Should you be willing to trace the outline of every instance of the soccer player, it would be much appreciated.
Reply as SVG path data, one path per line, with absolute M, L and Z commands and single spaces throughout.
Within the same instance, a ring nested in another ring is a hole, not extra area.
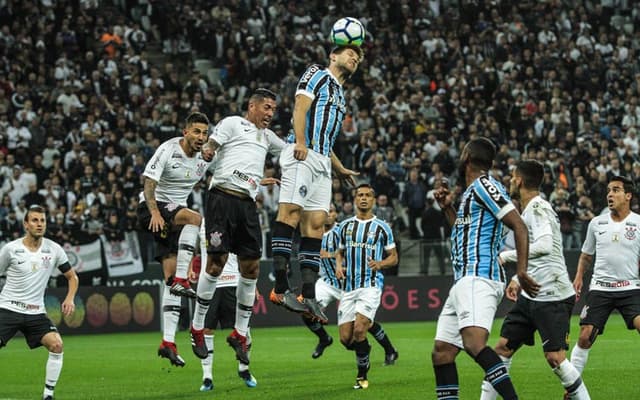
M 208 356 L 201 361 L 203 376 L 203 381 L 199 391 L 210 391 L 214 389 L 213 379 L 214 339 L 215 330 L 219 325 L 221 329 L 227 329 L 234 326 L 236 315 L 236 304 L 237 300 L 236 293 L 239 277 L 238 262 L 235 254 L 230 253 L 224 268 L 218 278 L 217 289 L 213 297 L 205 318 L 204 338 L 208 351 Z M 247 387 L 252 388 L 257 386 L 257 381 L 249 370 L 249 365 L 239 361 L 238 370 L 238 375 L 245 383 Z M 247 334 L 247 347 L 249 352 L 251 345 L 251 337 L 248 329 Z M 202 259 L 206 265 L 206 252 L 202 252 Z
M 632 181 L 625 177 L 616 176 L 611 178 L 607 186 L 607 201 L 609 213 L 597 216 L 590 221 L 585 240 L 582 247 L 575 278 L 573 284 L 578 296 L 582 293 L 584 272 L 592 263 L 595 254 L 595 261 L 586 303 L 581 313 L 579 338 L 571 353 L 571 361 L 581 374 L 585 367 L 590 349 L 598 336 L 602 334 L 607 321 L 613 310 L 617 309 L 622 316 L 628 329 L 635 329 L 640 333 L 640 278 L 638 272 L 638 266 L 640 262 L 640 216 L 630 210 L 630 204 L 635 191 Z
M 146 229 L 151 232 L 157 245 L 156 259 L 161 263 L 166 284 L 162 298 L 163 320 L 163 339 L 158 350 L 158 355 L 169 360 L 171 364 L 181 367 L 185 365 L 184 359 L 179 355 L 175 342 L 175 338 L 179 317 L 181 301 L 180 296 L 195 297 L 195 291 L 191 288 L 187 278 L 188 271 L 198 238 L 202 217 L 198 212 L 187 208 L 187 199 L 194 186 L 204 177 L 211 161 L 211 155 L 201 151 L 206 140 L 209 124 L 208 118 L 203 113 L 195 112 L 187 117 L 182 137 L 176 137 L 168 140 L 159 146 L 147 164 L 143 173 L 145 178 L 143 192 L 140 193 L 140 201 L 137 212 L 140 229 Z
M 488 139 L 481 137 L 468 142 L 461 153 L 459 165 L 460 182 L 467 185 L 457 211 L 452 206 L 453 196 L 445 185 L 433 193 L 452 228 L 452 263 L 454 270 L 454 282 L 438 320 L 432 359 L 435 374 L 437 399 L 458 399 L 459 386 L 455 359 L 462 348 L 485 370 L 486 378 L 504 399 L 518 399 L 505 365 L 494 350 L 486 345 L 497 307 L 503 296 L 505 281 L 504 272 L 498 261 L 498 252 L 503 242 L 504 224 L 514 232 L 517 255 L 517 271 L 520 287 L 534 298 L 540 286 L 527 275 L 528 235 L 527 227 L 516 210 L 503 185 L 489 175 L 496 152 L 494 144 Z
M 0 276 L 6 275 L 6 282 L 0 294 L 0 349 L 19 331 L 23 333 L 28 346 L 32 349 L 43 346 L 50 352 L 46 364 L 43 399 L 50 400 L 54 399 L 54 390 L 60 375 L 63 363 L 63 343 L 60 335 L 52 321 L 47 316 L 43 298 L 51 275 L 55 268 L 62 272 L 68 281 L 67 294 L 61 305 L 63 315 L 71 315 L 75 309 L 74 298 L 78 288 L 78 277 L 70 265 L 65 251 L 56 243 L 44 237 L 46 230 L 46 216 L 44 207 L 35 205 L 28 208 L 23 221 L 25 236 L 4 245 L 0 251 Z
M 544 176 L 544 166 L 539 162 L 532 159 L 518 162 L 512 173 L 510 184 L 510 196 L 520 201 L 522 216 L 529 230 L 529 244 L 528 272 L 540 285 L 539 293 L 534 299 L 525 292 L 520 293 L 520 288 L 516 275 L 510 282 L 506 291 L 507 298 L 517 302 L 507 315 L 502 326 L 500 337 L 495 349 L 508 370 L 513 356 L 523 344 L 533 345 L 535 330 L 539 332 L 545 357 L 548 363 L 572 399 L 590 399 L 589 394 L 576 368 L 566 358 L 567 343 L 570 327 L 571 312 L 575 303 L 575 292 L 568 275 L 563 253 L 562 236 L 558 217 L 549 202 L 540 197 L 539 189 Z M 497 392 L 488 381 L 483 380 L 481 400 L 493 400 L 497 398 Z M 499 258 L 500 264 L 517 261 L 517 255 L 515 249 L 501 252 Z
M 341 301 L 345 285 L 345 280 L 336 278 L 336 272 L 335 253 L 338 248 L 338 230 L 339 226 L 336 222 L 337 214 L 335 205 L 331 203 L 327 220 L 324 226 L 325 232 L 323 236 L 320 255 L 321 259 L 320 277 L 316 283 L 316 298 L 318 302 L 323 310 L 334 301 Z M 333 343 L 333 339 L 326 331 L 322 325 L 308 314 L 304 313 L 302 317 L 304 324 L 320 339 L 311 357 L 315 359 L 321 357 L 325 349 Z M 398 357 L 398 352 L 393 346 L 388 336 L 382 326 L 373 320 L 371 327 L 367 330 L 385 350 L 385 357 L 384 366 L 394 365 Z
M 345 279 L 345 285 L 338 311 L 338 323 L 341 343 L 349 350 L 355 351 L 358 371 L 354 389 L 368 389 L 367 374 L 370 366 L 369 355 L 371 347 L 368 342 L 366 335 L 373 323 L 381 298 L 384 276 L 381 270 L 395 266 L 398 261 L 393 234 L 389 225 L 384 221 L 377 219 L 373 213 L 375 202 L 374 189 L 368 184 L 360 184 L 355 191 L 356 215 L 347 219 L 340 224 L 338 236 L 338 250 L 336 254 L 336 277 Z
M 331 200 L 332 170 L 340 178 L 352 184 L 355 172 L 345 168 L 332 151 L 333 146 L 346 114 L 346 102 L 342 85 L 357 69 L 363 57 L 363 50 L 354 46 L 340 46 L 332 50 L 328 67 L 313 64 L 307 69 L 298 82 L 294 105 L 293 118 L 294 143 L 284 149 L 280 158 L 282 180 L 277 218 L 273 228 L 272 247 L 274 263 L 275 286 L 270 295 L 271 301 L 295 312 L 309 312 L 323 324 L 328 321 L 315 298 L 315 286 L 320 265 L 320 251 L 324 224 Z M 293 232 L 300 223 L 301 238 L 299 254 L 302 282 L 302 304 L 290 290 L 287 275 Z
M 247 335 L 249 322 L 254 303 L 261 251 L 261 230 L 255 200 L 259 185 L 278 183 L 275 178 L 263 178 L 264 166 L 267 152 L 277 156 L 285 146 L 284 141 L 268 128 L 276 109 L 276 95 L 270 90 L 259 88 L 251 95 L 245 116 L 229 116 L 220 121 L 209 138 L 209 148 L 216 153 L 216 162 L 214 167 L 205 209 L 207 255 L 206 269 L 200 273 L 197 289 L 197 297 L 191 330 L 193 352 L 200 358 L 207 358 L 208 352 L 204 339 L 204 321 L 211 300 L 215 294 L 218 278 L 223 270 L 230 252 L 237 255 L 240 274 L 238 281 L 236 315 L 234 329 L 227 339 L 228 344 L 234 348 L 238 360 L 245 364 L 249 364 Z

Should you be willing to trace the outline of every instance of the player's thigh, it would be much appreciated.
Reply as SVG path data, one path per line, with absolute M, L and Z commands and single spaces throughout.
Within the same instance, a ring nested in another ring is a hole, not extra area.
M 460 279 L 455 285 L 451 293 L 454 297 L 454 302 L 459 322 L 460 329 L 468 327 L 480 327 L 486 329 L 490 334 L 498 305 L 502 299 L 504 291 L 504 283 L 494 281 L 487 279 L 469 276 Z
M 371 321 L 375 319 L 376 312 L 380 304 L 381 295 L 381 291 L 376 288 L 362 288 L 360 289 L 356 289 L 357 294 L 357 298 L 355 308 L 356 314 L 359 314 L 365 317 Z
M 44 336 L 52 332 L 59 333 L 54 323 L 44 314 L 38 314 L 36 315 L 25 315 L 24 322 L 21 329 L 25 337 L 26 342 L 31 349 L 42 346 L 42 340 Z
M 349 292 L 344 292 L 340 303 L 338 309 L 338 325 L 343 325 L 343 324 L 355 321 L 356 307 L 357 294 L 354 290 Z
M 280 163 L 282 172 L 281 177 L 281 182 L 279 198 L 279 203 L 288 203 L 295 204 L 303 208 L 306 208 L 308 196 L 310 194 L 313 187 L 315 176 L 310 160 L 301 161 L 297 160 L 293 157 L 293 146 L 288 146 L 281 152 Z
M 506 316 L 501 327 L 500 336 L 507 340 L 506 347 L 511 350 L 516 350 L 524 344 L 531 346 L 534 344 L 534 335 L 536 328 L 535 322 L 532 313 L 530 301 L 523 296 L 519 296 L 517 301 L 509 311 Z
M 4 347 L 15 335 L 20 329 L 23 323 L 23 314 L 17 313 L 16 312 L 0 308 L 0 348 Z
M 176 226 L 181 226 L 189 224 L 199 226 L 202 221 L 202 216 L 198 212 L 188 208 L 181 208 L 176 214 L 173 220 L 173 224 Z
M 591 325 L 598 329 L 598 333 L 602 334 L 609 317 L 616 306 L 616 300 L 614 296 L 611 292 L 593 290 L 588 293 L 586 302 L 581 311 L 580 318 L 580 325 Z
M 571 313 L 575 303 L 575 297 L 572 296 L 568 298 L 560 301 L 544 302 L 533 302 L 533 315 L 542 343 L 543 351 L 546 353 L 569 349 L 568 339 L 570 328 Z
M 636 329 L 634 325 L 634 319 L 640 315 L 640 290 L 630 290 L 618 299 L 616 303 L 616 307 L 622 316 L 625 322 L 628 329 Z
M 316 299 L 319 304 L 321 308 L 325 308 L 334 301 L 340 300 L 342 294 L 342 290 L 331 285 L 326 282 L 322 279 L 317 279 L 315 287 Z
M 260 260 L 262 249 L 262 234 L 256 204 L 251 200 L 243 200 L 237 203 L 236 216 L 231 234 L 231 252 L 235 253 L 239 259 L 247 259 Z
M 457 347 L 458 348 L 463 348 L 463 344 L 457 315 L 454 303 L 454 299 L 450 294 L 447 298 L 439 316 L 437 322 L 435 340 L 448 343 Z
M 228 253 L 230 250 L 230 228 L 232 224 L 235 213 L 235 206 L 233 202 L 232 196 L 214 189 L 208 192 L 207 203 L 205 209 L 205 233 L 207 253 Z
M 321 175 L 316 175 L 312 185 L 312 188 L 308 195 L 304 209 L 305 212 L 317 211 L 322 213 L 311 214 L 308 218 L 314 218 L 310 222 L 315 223 L 321 227 L 325 220 L 315 221 L 319 218 L 326 218 L 326 213 L 328 213 L 332 194 L 332 181 L 330 175 L 320 174 Z M 303 219 L 305 218 L 305 214 L 303 211 Z

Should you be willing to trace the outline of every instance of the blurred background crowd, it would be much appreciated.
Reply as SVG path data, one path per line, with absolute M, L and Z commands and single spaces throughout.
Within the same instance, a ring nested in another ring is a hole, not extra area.
M 327 39 L 333 22 L 344 15 L 359 18 L 367 29 L 364 61 L 346 87 L 350 111 L 335 150 L 346 166 L 361 171 L 360 179 L 371 182 L 378 195 L 377 215 L 391 222 L 399 237 L 441 242 L 449 232 L 431 192 L 445 181 L 459 193 L 456 165 L 461 148 L 470 137 L 487 136 L 500 148 L 492 174 L 507 185 L 516 160 L 533 157 L 546 165 L 543 192 L 559 213 L 566 248 L 580 248 L 588 221 L 606 208 L 606 183 L 613 174 L 640 179 L 640 62 L 640 3 L 629 0 L 521 0 L 517 1 L 447 0 L 347 1 L 213 0 L 0 0 L 0 243 L 22 235 L 22 218 L 29 204 L 45 204 L 49 211 L 49 236 L 58 241 L 79 244 L 103 235 L 121 241 L 124 231 L 136 229 L 135 210 L 145 164 L 160 143 L 181 133 L 185 116 L 195 110 L 206 113 L 214 124 L 226 115 L 243 113 L 247 97 L 256 87 L 267 87 L 279 94 L 278 111 L 271 128 L 282 137 L 288 135 L 297 80 L 309 63 L 326 64 L 330 45 Z M 259 201 L 265 239 L 277 209 L 278 187 L 262 188 Z M 335 180 L 333 199 L 342 218 L 353 213 L 352 192 Z M 205 182 L 193 191 L 189 202 L 194 209 L 202 209 Z M 279 176 L 277 159 L 270 159 L 265 174 Z

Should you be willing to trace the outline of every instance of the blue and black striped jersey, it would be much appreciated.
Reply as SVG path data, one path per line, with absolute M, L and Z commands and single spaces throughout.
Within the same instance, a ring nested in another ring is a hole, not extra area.
M 330 285 L 340 289 L 344 289 L 344 279 L 339 280 L 336 276 L 335 270 L 336 264 L 335 257 L 335 253 L 338 249 L 338 243 L 339 225 L 335 223 L 334 227 L 323 235 L 321 247 L 321 255 L 320 278 Z
M 509 212 L 515 208 L 504 186 L 492 177 L 481 175 L 466 190 L 462 196 L 461 202 L 457 212 L 451 235 L 452 245 L 451 257 L 454 270 L 454 280 L 456 281 L 465 276 L 476 276 L 502 282 L 506 281 L 504 272 L 498 261 L 498 255 L 503 243 L 505 234 L 504 225 L 500 220 Z
M 346 114 L 346 102 L 342 86 L 326 67 L 315 64 L 308 67 L 298 82 L 296 95 L 303 95 L 311 98 L 312 102 L 306 115 L 305 128 L 305 139 L 307 147 L 322 155 L 329 156 L 335 142 L 336 138 L 340 131 Z M 295 143 L 295 134 L 289 136 L 288 142 Z
M 345 291 L 350 291 L 360 288 L 376 287 L 382 289 L 384 278 L 383 274 L 368 267 L 368 261 L 372 259 L 378 261 L 385 259 L 384 252 L 395 248 L 395 242 L 391 228 L 386 222 L 375 217 L 368 220 L 360 220 L 354 216 L 342 222 L 339 229 L 339 247 L 343 252 L 346 271 L 346 278 Z

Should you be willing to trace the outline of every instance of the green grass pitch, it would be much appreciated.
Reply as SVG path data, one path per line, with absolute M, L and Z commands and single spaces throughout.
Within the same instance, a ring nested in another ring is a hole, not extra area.
M 328 330 L 336 340 L 320 359 L 312 360 L 311 355 L 317 339 L 302 326 L 298 327 L 254 329 L 251 370 L 258 381 L 258 388 L 248 389 L 236 375 L 237 365 L 232 352 L 224 340 L 229 331 L 222 331 L 215 337 L 214 392 L 198 392 L 201 381 L 200 361 L 192 354 L 187 331 L 179 332 L 176 340 L 180 351 L 188 364 L 183 368 L 170 367 L 168 361 L 155 356 L 161 333 L 92 335 L 63 337 L 65 344 L 64 368 L 56 390 L 56 400 L 139 399 L 261 399 L 386 399 L 435 399 L 434 380 L 430 360 L 430 355 L 435 329 L 435 322 L 382 324 L 401 354 L 396 366 L 383 367 L 384 352 L 372 337 L 371 370 L 369 374 L 370 389 L 358 391 L 352 389 L 356 374 L 355 357 L 338 343 L 336 325 L 329 325 Z M 604 335 L 600 337 L 591 352 L 584 377 L 593 399 L 623 399 L 640 398 L 637 361 L 640 354 L 637 332 L 626 330 L 619 316 L 613 315 Z M 41 397 L 47 352 L 41 348 L 30 352 L 22 338 L 15 338 L 0 353 L 0 399 L 36 399 Z M 525 347 L 518 352 L 512 365 L 511 373 L 521 399 L 561 399 L 563 392 L 557 379 L 545 362 L 538 342 L 536 347 Z M 465 354 L 460 354 L 457 361 L 460 378 L 462 399 L 479 399 L 481 369 Z M 490 344 L 495 344 L 501 321 L 496 321 Z M 572 321 L 572 346 L 578 329 L 577 318 Z

